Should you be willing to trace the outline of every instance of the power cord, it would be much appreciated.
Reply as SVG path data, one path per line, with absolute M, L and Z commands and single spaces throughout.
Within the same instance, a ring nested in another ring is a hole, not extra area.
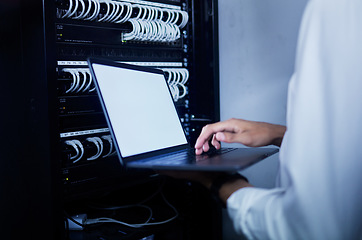
M 162 197 L 165 202 L 175 213 L 176 214 L 172 217 L 163 221 L 155 222 L 148 222 L 151 220 L 153 213 L 152 209 L 150 208 L 151 213 L 147 221 L 143 223 L 134 224 L 128 223 L 111 218 L 104 217 L 91 219 L 86 219 L 84 223 L 85 226 L 90 225 L 102 223 L 114 223 L 126 226 L 133 228 L 142 228 L 140 227 L 159 225 L 165 224 L 170 222 L 177 218 L 179 215 L 177 209 L 172 205 L 171 205 L 165 197 L 163 193 L 161 192 Z
M 177 218 L 179 214 L 177 210 L 166 198 L 162 190 L 165 182 L 163 181 L 157 191 L 147 198 L 136 204 L 132 205 L 115 206 L 107 207 L 102 207 L 91 205 L 90 207 L 97 209 L 104 210 L 114 210 L 130 208 L 138 207 L 147 209 L 149 211 L 149 215 L 147 216 L 147 220 L 141 223 L 129 223 L 112 218 L 107 217 L 91 218 L 88 219 L 85 214 L 81 214 L 73 217 L 66 213 L 64 213 L 67 218 L 82 229 L 88 226 L 104 223 L 114 223 L 133 228 L 140 228 L 148 226 L 152 226 L 165 224 L 170 222 Z M 165 204 L 173 210 L 174 214 L 171 218 L 161 221 L 154 222 L 150 222 L 153 216 L 153 211 L 151 207 L 144 205 L 144 203 L 150 200 L 154 197 L 160 193 Z

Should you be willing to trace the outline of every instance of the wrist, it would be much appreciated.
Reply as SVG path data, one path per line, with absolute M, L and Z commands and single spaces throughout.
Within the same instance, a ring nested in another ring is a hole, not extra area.
M 224 174 L 219 176 L 209 183 L 209 188 L 214 198 L 224 207 L 226 207 L 226 202 L 230 195 L 239 189 L 244 187 L 248 187 L 252 186 L 245 177 L 237 173 L 233 174 Z
M 219 196 L 222 202 L 224 202 L 226 205 L 227 200 L 233 193 L 242 188 L 247 187 L 254 187 L 250 183 L 242 179 L 236 179 L 234 180 L 226 183 L 220 188 L 219 192 Z
M 276 146 L 280 147 L 284 137 L 284 135 L 286 131 L 286 127 L 281 125 L 274 125 L 274 127 L 272 129 L 272 144 Z

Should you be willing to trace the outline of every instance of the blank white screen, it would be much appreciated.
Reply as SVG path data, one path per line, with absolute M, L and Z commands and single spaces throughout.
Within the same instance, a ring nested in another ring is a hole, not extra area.
M 109 116 L 109 120 L 113 128 L 116 139 L 122 156 L 126 157 L 187 143 L 185 136 L 165 80 L 163 75 L 159 74 L 132 70 L 109 66 L 93 63 L 92 66 Z

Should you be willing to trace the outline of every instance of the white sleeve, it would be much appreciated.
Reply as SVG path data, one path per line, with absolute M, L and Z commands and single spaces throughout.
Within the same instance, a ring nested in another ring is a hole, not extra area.
M 236 230 L 241 231 L 250 239 L 362 239 L 362 71 L 362 0 L 311 0 L 306 8 L 301 27 L 298 45 L 295 74 L 289 85 L 288 99 L 287 130 L 280 152 L 280 184 L 279 188 L 269 190 L 253 188 L 245 188 L 234 193 L 227 201 L 228 211 L 234 223 Z

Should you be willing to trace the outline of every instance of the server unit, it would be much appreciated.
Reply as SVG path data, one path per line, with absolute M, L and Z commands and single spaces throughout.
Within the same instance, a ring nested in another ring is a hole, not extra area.
M 9 189 L 18 189 L 17 201 L 3 202 L 13 207 L 15 212 L 28 219 L 25 224 L 16 217 L 8 218 L 20 226 L 25 225 L 29 233 L 36 235 L 37 222 L 43 222 L 44 234 L 55 238 L 78 237 L 67 233 L 69 221 L 64 221 L 68 214 L 77 214 L 85 210 L 85 202 L 96 199 L 102 201 L 113 199 L 126 202 L 158 191 L 163 178 L 149 171 L 121 169 L 86 61 L 89 56 L 157 68 L 164 70 L 189 142 L 194 143 L 203 125 L 219 120 L 217 1 L 173 0 L 54 0 L 50 1 L 32 0 L 28 1 L 15 1 L 2 3 L 2 47 L 3 53 L 1 61 L 5 80 L 1 106 L 5 112 L 1 131 L 7 136 L 4 160 L 7 171 L 2 175 L 18 181 L 10 181 L 4 192 L 12 196 Z M 176 181 L 163 187 L 172 196 L 177 196 L 176 185 L 182 197 L 174 202 L 184 213 L 172 229 L 182 239 L 196 239 L 205 227 L 186 220 L 203 218 L 191 216 L 203 204 L 195 199 L 207 196 L 196 185 Z M 200 212 L 206 223 L 214 224 L 209 217 L 212 212 Z M 87 237 L 102 236 L 92 232 Z M 28 203 L 23 206 L 21 198 Z

